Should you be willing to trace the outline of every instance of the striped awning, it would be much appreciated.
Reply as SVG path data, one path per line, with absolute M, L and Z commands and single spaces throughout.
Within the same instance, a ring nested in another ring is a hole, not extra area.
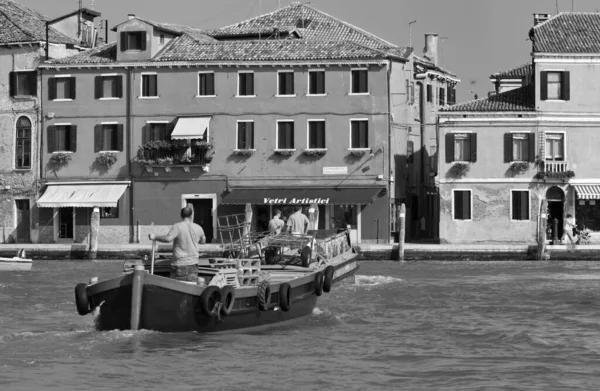
M 576 189 L 577 197 L 580 199 L 600 199 L 600 185 L 574 185 L 575 191 Z

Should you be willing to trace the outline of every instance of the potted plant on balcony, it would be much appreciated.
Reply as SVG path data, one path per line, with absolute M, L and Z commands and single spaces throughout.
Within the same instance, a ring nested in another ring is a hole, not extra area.
M 514 177 L 515 176 L 524 174 L 529 168 L 529 163 L 527 162 L 513 162 L 509 167 L 508 171 L 510 175 L 510 176 Z
M 321 157 L 325 155 L 327 151 L 327 149 L 325 148 L 320 148 L 316 149 L 304 149 L 302 153 L 306 156 L 313 157 Z
M 448 170 L 447 175 L 449 177 L 458 179 L 463 177 L 467 174 L 470 169 L 470 165 L 467 163 L 461 162 L 457 162 Z
M 118 153 L 116 152 L 100 152 L 97 156 L 95 160 L 96 164 L 103 166 L 107 168 L 111 167 L 117 161 L 118 157 Z
M 71 162 L 71 153 L 67 152 L 54 152 L 50 158 L 49 160 L 49 164 L 57 169 L 59 169 L 67 165 Z
M 349 151 L 351 156 L 358 157 L 362 157 L 366 154 L 371 152 L 371 150 L 369 149 L 350 149 Z
M 540 171 L 535 174 L 534 178 L 545 181 L 550 180 L 560 180 L 565 183 L 569 181 L 570 179 L 575 177 L 575 173 L 571 170 L 565 170 L 567 171 L 555 172 L 546 172 Z
M 287 157 L 291 156 L 295 153 L 295 149 L 275 149 L 275 154 L 279 154 L 278 155 Z

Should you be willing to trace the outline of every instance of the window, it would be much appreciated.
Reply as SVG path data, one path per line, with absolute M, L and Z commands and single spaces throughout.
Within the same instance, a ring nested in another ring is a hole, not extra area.
M 238 72 L 238 96 L 255 96 L 254 85 L 254 72 Z
M 313 120 L 308 122 L 308 149 L 326 149 L 325 136 L 325 120 Z
M 541 87 L 540 96 L 541 100 L 570 100 L 570 73 L 565 71 L 542 71 L 540 74 L 541 81 L 540 82 Z
M 237 121 L 237 149 L 242 150 L 250 149 L 254 149 L 254 121 Z
M 76 78 L 69 75 L 65 75 L 63 76 L 58 76 L 48 79 L 49 81 L 48 91 L 49 95 L 49 100 L 74 100 L 76 95 Z
M 365 94 L 369 93 L 368 86 L 368 71 L 365 69 L 361 69 L 357 70 L 351 70 L 352 81 L 351 94 Z
M 449 163 L 456 161 L 472 162 L 476 162 L 477 158 L 477 133 L 447 133 L 445 138 L 446 156 L 446 162 Z
M 353 149 L 369 148 L 368 137 L 368 120 L 351 120 L 351 133 L 350 148 Z
M 448 87 L 447 96 L 447 104 L 450 105 L 454 105 L 456 102 L 456 89 L 454 86 L 450 86 Z
M 60 151 L 67 151 L 76 152 L 77 139 L 77 128 L 75 125 L 67 124 L 56 124 L 53 126 L 49 126 L 48 131 L 47 144 L 49 153 Z
M 438 98 L 439 102 L 438 102 L 440 106 L 444 106 L 445 104 L 445 92 L 446 92 L 444 87 L 440 87 L 439 90 Z
M 119 216 L 119 205 L 117 202 L 117 207 L 104 207 L 100 208 L 100 217 L 101 219 L 106 218 L 118 218 Z
M 277 149 L 294 149 L 294 121 L 277 121 Z
M 535 157 L 535 133 L 505 133 L 505 145 L 504 149 L 505 153 L 505 163 L 509 163 L 514 161 L 533 162 Z
M 122 98 L 122 76 L 116 75 L 103 75 L 95 77 L 95 85 L 96 99 L 118 98 Z
M 31 169 L 31 122 L 28 117 L 23 116 L 18 119 L 16 126 L 16 145 L 15 168 L 18 169 Z
M 200 72 L 198 78 L 198 96 L 215 96 L 214 76 L 214 72 Z
M 158 97 L 157 86 L 157 74 L 142 74 L 142 86 L 141 97 Z
M 325 95 L 325 70 L 315 70 L 313 71 L 309 71 L 309 78 L 308 95 Z
M 280 96 L 295 96 L 294 91 L 294 71 L 278 71 L 278 90 L 277 94 Z
M 433 102 L 433 88 L 431 84 L 427 84 L 426 93 L 427 102 Z
M 471 220 L 471 190 L 453 190 L 453 216 L 454 220 Z
M 138 50 L 146 50 L 146 31 L 134 31 L 132 32 L 121 32 L 120 36 L 121 42 L 121 51 Z
M 546 146 L 545 150 L 546 160 L 557 161 L 565 161 L 564 150 L 564 133 L 546 133 Z
M 16 72 L 10 72 L 10 87 L 9 85 L 10 92 L 10 96 L 33 96 L 37 94 L 37 71 L 18 71 Z
M 511 220 L 529 220 L 529 191 L 523 191 L 511 190 Z
M 170 139 L 170 135 L 168 131 L 168 123 L 164 122 L 148 122 L 145 127 L 143 135 L 142 143 L 145 144 L 150 141 L 166 141 Z
M 123 151 L 123 125 L 114 123 L 106 124 L 102 124 L 96 125 L 94 132 L 94 148 L 95 152 L 106 151 Z

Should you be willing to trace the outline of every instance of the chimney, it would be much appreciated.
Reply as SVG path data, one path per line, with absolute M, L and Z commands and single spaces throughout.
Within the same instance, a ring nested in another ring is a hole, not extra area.
M 128 20 L 134 19 L 135 18 L 135 14 L 128 14 Z
M 430 34 L 425 34 L 425 48 L 423 49 L 424 53 L 424 57 L 435 65 L 437 65 L 438 59 L 438 34 L 428 33 Z
M 533 14 L 534 18 L 534 26 L 536 26 L 541 23 L 546 21 L 551 18 L 551 14 L 541 13 L 535 13 Z

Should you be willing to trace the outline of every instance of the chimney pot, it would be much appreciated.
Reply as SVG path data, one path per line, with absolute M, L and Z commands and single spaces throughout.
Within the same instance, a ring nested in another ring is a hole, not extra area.
M 435 65 L 437 65 L 438 61 L 438 34 L 430 33 L 425 34 L 425 40 L 424 57 Z
M 135 18 L 135 14 L 128 14 L 128 20 L 134 19 Z
M 534 26 L 536 26 L 541 23 L 546 21 L 551 18 L 551 14 L 545 13 L 535 13 L 533 14 L 534 18 Z

